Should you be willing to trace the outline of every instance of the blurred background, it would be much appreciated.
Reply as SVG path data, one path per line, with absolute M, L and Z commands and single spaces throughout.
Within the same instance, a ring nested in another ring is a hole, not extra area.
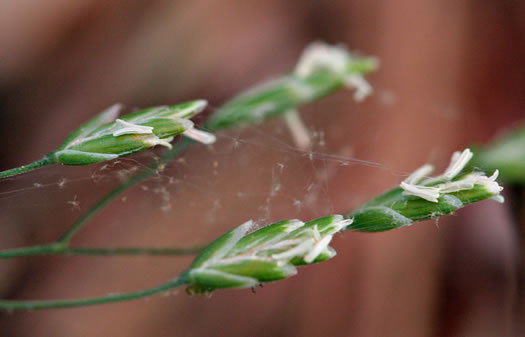
M 436 1 L 426 0 L 386 1 L 232 1 L 94 0 L 0 1 L 0 145 L 0 169 L 8 169 L 38 159 L 61 143 L 68 133 L 97 112 L 114 103 L 122 102 L 128 110 L 204 97 L 211 103 L 206 115 L 242 89 L 292 70 L 301 50 L 313 40 L 340 43 L 381 60 L 381 69 L 370 77 L 375 95 L 358 105 L 345 90 L 300 110 L 316 141 L 314 157 L 287 150 L 294 145 L 281 120 L 222 134 L 214 147 L 196 146 L 151 179 L 136 186 L 96 216 L 74 241 L 75 246 L 119 247 L 124 246 L 185 247 L 210 241 L 219 234 L 251 218 L 261 223 L 290 218 L 308 219 L 352 209 L 398 183 L 404 175 L 428 161 L 444 169 L 453 151 L 488 141 L 498 132 L 523 119 L 525 66 L 525 4 L 520 1 Z M 297 276 L 256 290 L 217 291 L 210 297 L 187 296 L 182 290 L 144 300 L 85 308 L 0 314 L 1 336 L 514 336 L 523 335 L 524 299 L 523 295 L 524 191 L 518 186 L 506 186 L 504 205 L 488 201 L 467 207 L 452 216 L 381 234 L 346 233 L 332 242 L 339 255 L 329 262 L 300 270 Z M 97 200 L 163 151 L 158 149 L 116 162 L 84 167 L 53 166 L 0 182 L 0 248 L 12 248 L 49 242 L 55 239 Z M 3 299 L 36 299 L 85 297 L 142 289 L 166 282 L 190 264 L 192 257 L 34 257 L 0 261 L 0 292 Z M 380 168 L 354 163 L 351 157 L 379 163 Z

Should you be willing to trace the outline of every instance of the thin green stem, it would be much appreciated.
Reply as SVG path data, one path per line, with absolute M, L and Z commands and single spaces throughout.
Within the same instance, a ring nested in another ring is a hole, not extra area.
M 58 241 L 50 244 L 12 249 L 0 251 L 0 258 L 3 259 L 20 257 L 38 255 L 63 255 L 67 254 L 76 255 L 177 255 L 192 254 L 200 251 L 203 247 L 177 248 L 103 248 L 69 248 L 69 244 L 71 240 L 80 229 L 96 214 L 109 203 L 129 188 L 154 175 L 158 167 L 165 164 L 185 151 L 193 142 L 190 138 L 182 138 L 173 148 L 165 153 L 161 159 L 153 164 L 149 167 L 144 169 L 128 180 L 120 185 L 98 201 L 62 235 Z
M 207 245 L 201 245 L 184 248 L 167 248 L 131 247 L 117 247 L 113 248 L 93 247 L 69 247 L 59 243 L 51 243 L 51 244 L 18 248 L 5 250 L 0 251 L 0 259 L 5 259 L 31 256 L 54 255 L 77 255 L 100 256 L 165 256 L 192 255 L 198 253 L 204 249 Z
M 159 286 L 140 291 L 123 294 L 119 294 L 83 299 L 61 300 L 26 301 L 6 300 L 0 300 L 0 309 L 9 310 L 23 310 L 46 309 L 66 308 L 71 307 L 88 306 L 108 303 L 134 300 L 165 292 L 183 285 L 188 284 L 187 272 L 184 272 L 176 278 Z
M 52 243 L 50 244 L 33 246 L 10 249 L 0 251 L 0 258 L 3 259 L 15 258 L 22 257 L 40 255 L 60 255 L 67 247 L 61 245 L 57 243 Z
M 47 156 L 39 160 L 32 162 L 32 163 L 15 168 L 8 170 L 0 172 L 0 179 L 17 175 L 31 171 L 39 168 L 53 164 L 57 163 L 56 162 L 51 156 Z
M 73 247 L 68 247 L 63 254 L 72 255 L 106 256 L 117 256 L 121 255 L 130 256 L 155 256 L 192 255 L 200 252 L 208 245 L 201 245 L 185 248 L 159 248 L 133 247 L 107 248 L 91 247 L 87 248 Z
M 147 168 L 144 169 L 117 187 L 97 202 L 80 218 L 59 238 L 58 242 L 67 246 L 76 233 L 83 228 L 83 227 L 89 220 L 109 203 L 129 188 L 156 174 L 158 166 L 165 164 L 185 151 L 193 142 L 191 139 L 183 138 L 159 160 Z
M 136 175 L 132 177 L 107 194 L 103 198 L 99 200 L 85 213 L 59 238 L 58 242 L 68 245 L 71 240 L 74 236 L 89 220 L 109 203 L 116 198 L 130 187 L 140 182 L 148 177 L 153 175 L 155 171 L 154 170 L 144 169 Z

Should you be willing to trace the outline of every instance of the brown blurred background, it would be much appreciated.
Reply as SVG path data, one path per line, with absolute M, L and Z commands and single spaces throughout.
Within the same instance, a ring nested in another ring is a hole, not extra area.
M 297 217 L 305 220 L 351 209 L 399 182 L 402 175 L 429 161 L 443 169 L 452 152 L 474 143 L 487 142 L 497 131 L 523 118 L 525 66 L 525 4 L 520 1 L 413 1 L 180 1 L 94 0 L 0 1 L 0 145 L 0 170 L 36 160 L 58 145 L 68 132 L 97 112 L 115 102 L 123 102 L 129 110 L 197 98 L 209 99 L 208 113 L 245 87 L 290 70 L 304 46 L 315 39 L 342 44 L 380 58 L 381 70 L 370 78 L 376 94 L 361 105 L 354 103 L 349 92 L 341 92 L 301 110 L 307 124 L 317 135 L 315 159 L 285 150 L 292 141 L 280 121 L 221 135 L 213 148 L 196 146 L 153 178 L 131 190 L 94 218 L 73 242 L 79 246 L 188 246 L 205 242 L 248 219 L 267 221 Z M 523 335 L 523 228 L 523 191 L 518 187 L 506 186 L 507 203 L 481 202 L 440 220 L 380 234 L 346 233 L 333 241 L 339 255 L 329 262 L 300 270 L 298 276 L 256 290 L 219 291 L 210 297 L 188 297 L 181 291 L 144 300 L 78 309 L 7 313 L 0 315 L 0 336 L 512 336 Z M 111 164 L 82 167 L 51 167 L 0 183 L 0 248 L 10 248 L 52 241 L 96 201 L 130 173 L 155 159 L 156 150 Z M 35 299 L 84 297 L 146 288 L 167 281 L 189 265 L 192 257 L 36 257 L 0 261 L 0 290 L 2 298 Z M 369 160 L 384 165 L 381 169 L 326 159 L 323 153 Z M 269 193 L 279 184 L 279 193 Z

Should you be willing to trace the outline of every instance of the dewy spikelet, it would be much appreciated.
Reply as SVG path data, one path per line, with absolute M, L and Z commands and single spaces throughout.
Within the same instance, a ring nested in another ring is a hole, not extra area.
M 329 245 L 333 235 L 352 223 L 352 219 L 345 219 L 340 215 L 332 215 L 304 223 L 298 220 L 286 220 L 266 226 L 249 234 L 245 234 L 254 226 L 251 220 L 225 234 L 209 245 L 195 260 L 188 271 L 190 285 L 188 293 L 199 293 L 208 292 L 221 288 L 239 288 L 252 287 L 262 283 L 287 278 L 297 273 L 296 266 L 320 262 L 331 258 L 337 254 Z
M 209 145 L 215 141 L 215 136 L 194 128 L 194 123 L 189 119 L 204 109 L 208 103 L 204 100 L 197 100 L 176 105 L 156 107 L 145 109 L 117 118 L 121 106 L 117 104 L 104 111 L 72 133 L 56 151 L 52 152 L 49 156 L 53 158 L 56 162 L 68 165 L 84 165 L 113 159 L 130 154 L 155 146 L 159 145 L 171 148 L 171 142 L 176 135 L 182 134 Z

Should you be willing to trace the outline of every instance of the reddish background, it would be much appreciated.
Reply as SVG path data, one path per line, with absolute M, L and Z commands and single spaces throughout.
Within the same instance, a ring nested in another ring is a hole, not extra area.
M 517 1 L 415 1 L 185 1 L 6 1 L 0 2 L 0 142 L 0 168 L 5 169 L 35 160 L 59 144 L 67 133 L 95 112 L 117 101 L 133 108 L 203 97 L 216 107 L 243 88 L 291 68 L 304 45 L 315 39 L 344 44 L 380 58 L 381 70 L 370 78 L 377 95 L 358 107 L 347 93 L 340 93 L 302 110 L 308 125 L 326 133 L 327 153 L 339 153 L 350 143 L 353 157 L 372 160 L 394 169 L 410 171 L 428 160 L 443 168 L 453 150 L 488 141 L 497 131 L 523 118 L 525 65 L 525 5 Z M 325 264 L 303 269 L 295 278 L 266 286 L 254 296 L 249 290 L 216 292 L 212 298 L 176 296 L 86 308 L 1 314 L 0 331 L 7 336 L 516 336 L 523 330 L 523 269 L 518 262 L 523 259 L 522 190 L 507 185 L 505 207 L 490 201 L 471 206 L 439 221 L 439 228 L 431 222 L 381 234 L 348 233 L 333 241 L 339 257 Z M 198 211 L 175 206 L 170 216 L 158 216 L 158 207 L 137 188 L 128 192 L 128 202 L 113 205 L 102 213 L 75 240 L 75 245 L 124 245 L 183 246 L 208 240 L 252 216 L 258 200 L 239 203 L 227 196 L 247 185 L 252 193 L 268 193 L 268 184 L 259 183 L 254 169 L 279 160 L 280 154 L 268 150 L 264 155 L 236 152 L 220 165 L 246 157 L 249 165 L 223 170 L 213 189 L 220 191 L 223 205 L 214 227 L 202 227 Z M 136 290 L 164 282 L 188 265 L 190 258 L 153 258 L 37 257 L 0 261 L 0 291 L 3 298 L 67 298 Z M 79 216 L 67 203 L 78 195 L 83 211 L 112 187 L 87 182 L 54 197 L 51 188 L 0 198 L 0 244 L 3 249 L 51 241 Z M 358 165 L 350 170 L 337 171 L 327 182 L 331 206 L 337 213 L 350 209 L 399 182 L 400 176 Z M 48 179 L 87 177 L 91 169 L 54 167 L 1 183 L 1 191 L 12 191 Z M 314 207 L 292 214 L 277 203 L 272 207 L 274 218 L 300 217 L 306 219 L 326 214 L 324 207 Z M 189 168 L 169 167 L 166 174 L 178 177 L 185 172 L 205 175 L 205 169 L 195 164 Z M 191 153 L 193 162 L 206 161 L 211 153 L 203 149 Z M 199 200 L 203 197 L 196 190 L 178 198 Z M 305 183 L 290 175 L 286 184 L 301 186 Z M 156 222 L 154 229 L 143 224 Z

